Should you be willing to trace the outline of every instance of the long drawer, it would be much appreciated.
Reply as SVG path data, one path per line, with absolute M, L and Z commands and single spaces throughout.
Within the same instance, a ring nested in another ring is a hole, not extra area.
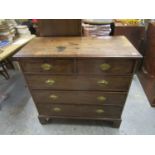
M 87 76 L 61 76 L 43 75 L 27 75 L 26 77 L 28 84 L 31 89 L 44 89 L 63 90 L 96 90 L 115 91 L 127 91 L 129 87 L 131 79 L 131 77 L 129 76 Z
M 77 117 L 87 117 L 92 118 L 90 117 L 101 118 L 120 118 L 122 111 L 123 107 L 119 106 L 110 106 L 106 105 L 102 106 L 86 105 L 67 105 L 58 104 L 56 105 L 44 103 L 41 103 L 36 105 L 39 112 L 39 115 L 55 116 L 62 117 L 60 116 Z
M 32 92 L 34 100 L 37 102 L 35 103 L 45 103 L 43 102 L 54 104 L 62 103 L 63 104 L 83 104 L 102 105 L 106 104 L 117 105 L 122 105 L 124 104 L 126 99 L 127 93 L 114 92 L 110 92 L 92 91 L 62 91 L 44 90 L 33 90 Z
M 24 60 L 20 62 L 20 64 L 23 70 L 23 72 L 28 73 L 38 73 L 55 74 L 70 74 L 74 72 L 75 65 L 74 64 L 74 59 L 39 59 L 40 58 L 33 60 L 33 59 L 28 60 Z
M 78 59 L 77 63 L 78 73 L 81 74 L 108 74 L 121 75 L 132 74 L 134 66 L 134 60 L 128 59 L 98 59 L 94 59 L 88 58 L 90 59 Z

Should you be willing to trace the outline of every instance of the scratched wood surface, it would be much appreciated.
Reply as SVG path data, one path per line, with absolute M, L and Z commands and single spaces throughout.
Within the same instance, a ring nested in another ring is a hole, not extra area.
M 102 37 L 98 38 L 92 37 L 52 37 L 54 38 L 48 37 L 39 37 L 35 38 L 17 53 L 14 57 L 17 58 L 22 57 L 26 58 L 37 57 L 90 57 L 88 58 L 95 57 L 117 57 L 138 58 L 142 56 L 139 53 L 128 40 L 123 36 L 108 37 L 110 36 L 106 37 Z

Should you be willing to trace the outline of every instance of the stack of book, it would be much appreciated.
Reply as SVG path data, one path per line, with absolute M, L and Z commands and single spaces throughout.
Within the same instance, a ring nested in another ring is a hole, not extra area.
M 16 26 L 17 31 L 19 36 L 22 37 L 23 36 L 27 36 L 31 35 L 31 32 L 30 32 L 28 27 L 25 25 L 20 25 Z
M 109 23 L 105 24 L 101 24 L 96 22 L 96 25 L 95 22 L 91 21 L 91 22 L 84 21 L 82 24 L 84 36 L 109 36 L 111 32 L 111 27 L 110 23 L 108 24 Z
M 13 23 L 11 21 L 7 20 L 0 20 L 0 41 L 3 41 L 11 43 L 15 37 L 16 33 L 15 25 L 13 25 Z

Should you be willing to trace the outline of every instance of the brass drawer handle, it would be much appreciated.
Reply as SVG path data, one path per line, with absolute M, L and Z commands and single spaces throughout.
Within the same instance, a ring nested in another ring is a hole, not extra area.
M 100 69 L 103 71 L 109 70 L 111 67 L 109 64 L 105 63 L 104 63 L 100 65 Z
M 59 99 L 58 98 L 58 96 L 53 94 L 48 97 L 51 98 L 53 100 Z
M 47 63 L 45 63 L 41 65 L 41 68 L 46 71 L 48 71 L 52 69 L 53 67 L 53 66 Z
M 104 110 L 102 109 L 97 109 L 96 112 L 97 113 L 99 114 L 104 113 Z
M 58 112 L 62 111 L 61 110 L 61 108 L 57 107 L 53 108 L 53 111 Z
M 97 82 L 99 85 L 103 86 L 104 85 L 108 85 L 108 81 L 104 80 L 101 80 Z
M 46 80 L 45 83 L 49 85 L 52 85 L 56 82 L 54 80 L 50 79 Z
M 99 96 L 98 95 L 97 100 L 104 102 L 106 99 L 107 98 L 103 96 Z

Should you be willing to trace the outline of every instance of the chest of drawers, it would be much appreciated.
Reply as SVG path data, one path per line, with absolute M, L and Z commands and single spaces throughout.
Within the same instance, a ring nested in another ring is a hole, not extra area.
M 47 123 L 49 119 L 60 118 L 83 119 L 106 120 L 112 121 L 115 127 L 119 127 L 121 120 L 121 116 L 128 92 L 132 79 L 137 61 L 141 56 L 128 40 L 124 37 L 120 36 L 118 37 L 106 37 L 102 38 L 84 37 L 70 37 L 46 38 L 40 37 L 34 39 L 19 52 L 14 56 L 19 63 L 23 72 L 39 114 L 39 119 L 42 124 Z

